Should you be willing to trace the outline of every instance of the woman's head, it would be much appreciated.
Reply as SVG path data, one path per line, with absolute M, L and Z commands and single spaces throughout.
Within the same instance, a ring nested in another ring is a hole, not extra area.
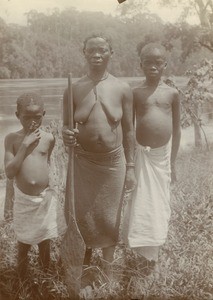
M 106 68 L 111 57 L 113 53 L 112 46 L 110 40 L 106 38 L 101 35 L 91 35 L 85 39 L 84 44 L 83 50 L 85 58 L 87 61 L 88 65 L 92 68 L 98 69 L 102 69 Z

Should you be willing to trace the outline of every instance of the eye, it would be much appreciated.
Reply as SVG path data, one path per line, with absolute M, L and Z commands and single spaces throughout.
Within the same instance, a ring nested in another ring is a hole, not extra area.
M 86 54 L 91 55 L 95 53 L 104 54 L 108 52 L 108 49 L 106 48 L 90 48 L 85 50 Z
M 32 118 L 29 116 L 23 116 L 23 119 L 26 121 L 30 120 Z
M 38 121 L 43 117 L 39 115 L 40 116 L 23 116 L 23 120 L 25 121 L 36 120 Z
M 162 61 L 156 61 L 155 64 L 160 67 L 161 66 L 165 63 Z
M 100 48 L 99 51 L 99 53 L 103 54 L 109 51 L 107 50 L 109 49 L 104 48 Z
M 164 61 L 160 60 L 144 60 L 143 63 L 144 66 L 152 66 L 152 65 L 157 67 L 161 67 L 164 63 Z
M 148 66 L 152 64 L 153 64 L 153 62 L 148 60 L 144 60 L 143 63 L 144 66 Z
M 43 117 L 41 116 L 36 116 L 34 117 L 33 118 L 33 119 L 38 120 L 39 120 Z
M 92 54 L 94 50 L 92 49 L 87 49 L 84 51 L 88 54 Z

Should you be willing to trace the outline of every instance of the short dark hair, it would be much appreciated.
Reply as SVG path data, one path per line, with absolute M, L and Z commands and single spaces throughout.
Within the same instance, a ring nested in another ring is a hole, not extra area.
M 147 44 L 143 47 L 142 48 L 140 52 L 140 59 L 142 60 L 144 56 L 150 53 L 150 51 L 155 50 L 153 49 L 158 49 L 161 53 L 163 58 L 166 59 L 166 50 L 164 46 L 158 43 L 149 43 Z
M 89 40 L 95 38 L 101 38 L 107 42 L 109 46 L 111 52 L 112 50 L 112 43 L 110 39 L 110 38 L 107 37 L 101 34 L 93 34 L 91 35 L 86 38 L 85 39 L 83 42 L 83 52 L 86 48 L 86 45 Z
M 17 98 L 17 111 L 20 111 L 22 108 L 27 106 L 31 104 L 35 104 L 40 106 L 42 110 L 43 108 L 44 110 L 44 102 L 40 95 L 36 93 L 32 92 L 28 92 L 30 93 L 24 93 Z

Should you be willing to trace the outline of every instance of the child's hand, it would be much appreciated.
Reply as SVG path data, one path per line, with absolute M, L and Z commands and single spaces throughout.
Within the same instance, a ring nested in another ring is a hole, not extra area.
M 29 128 L 29 132 L 31 132 L 35 131 L 38 127 L 36 122 L 34 121 L 33 120 Z
M 41 137 L 39 128 L 38 128 L 33 131 L 29 130 L 29 131 L 26 135 L 23 141 L 23 144 L 27 145 L 25 146 L 28 147 L 34 143 L 35 143 L 39 141 Z

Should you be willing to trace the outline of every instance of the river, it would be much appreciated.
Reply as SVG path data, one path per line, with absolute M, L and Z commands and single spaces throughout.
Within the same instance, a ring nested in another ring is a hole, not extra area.
M 51 120 L 57 120 L 61 119 L 62 115 L 62 103 L 63 93 L 67 85 L 67 78 L 61 78 L 59 79 L 26 79 L 4 80 L 0 80 L 0 171 L 3 167 L 4 143 L 4 139 L 7 134 L 21 128 L 18 120 L 15 115 L 16 109 L 16 100 L 22 93 L 27 92 L 36 92 L 40 94 L 44 100 L 46 113 L 43 121 L 43 125 L 47 125 Z M 122 79 L 131 83 L 136 82 L 141 78 L 122 78 Z M 77 79 L 74 77 L 73 82 Z
M 16 100 L 22 93 L 27 92 L 36 92 L 40 94 L 43 98 L 45 102 L 45 107 L 46 113 L 43 121 L 43 125 L 47 125 L 51 120 L 57 120 L 61 119 L 62 115 L 62 103 L 63 93 L 67 85 L 67 78 L 61 78 L 59 79 L 27 79 L 5 80 L 0 80 L 0 174 L 3 167 L 4 145 L 4 139 L 6 134 L 13 131 L 17 130 L 21 127 L 19 122 L 15 115 L 16 107 Z M 133 86 L 143 79 L 140 77 L 130 78 L 126 77 L 120 79 L 128 82 L 132 86 Z M 183 86 L 187 80 L 182 77 L 176 77 L 175 79 L 177 86 Z M 182 144 L 185 142 L 182 138 Z M 73 82 L 76 80 L 74 77 Z M 187 138 L 190 137 L 190 133 Z

